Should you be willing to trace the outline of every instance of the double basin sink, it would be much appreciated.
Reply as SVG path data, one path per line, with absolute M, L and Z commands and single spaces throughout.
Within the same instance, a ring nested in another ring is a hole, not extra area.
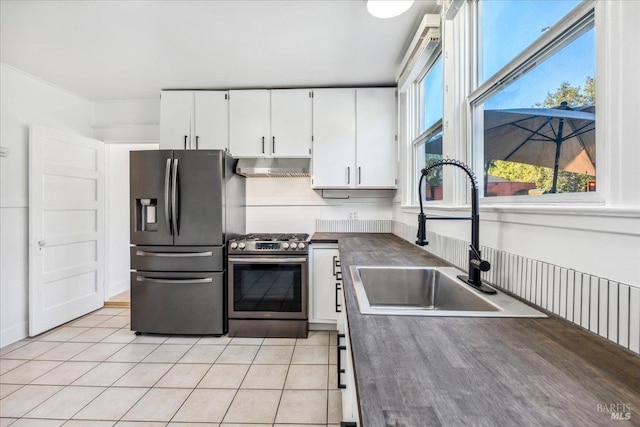
M 424 316 L 475 317 L 547 317 L 545 314 L 500 291 L 495 294 L 484 294 L 474 289 L 455 276 L 461 272 L 453 267 L 385 267 L 351 266 L 350 270 L 361 314 Z

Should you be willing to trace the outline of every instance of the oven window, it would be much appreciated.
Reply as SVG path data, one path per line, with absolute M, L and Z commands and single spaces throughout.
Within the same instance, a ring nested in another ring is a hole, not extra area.
M 233 282 L 234 312 L 302 312 L 302 264 L 280 264 L 276 263 L 262 264 L 234 264 Z

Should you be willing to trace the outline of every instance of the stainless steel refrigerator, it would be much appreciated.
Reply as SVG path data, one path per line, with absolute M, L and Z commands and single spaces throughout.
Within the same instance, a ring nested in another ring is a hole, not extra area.
M 132 151 L 130 155 L 130 216 L 131 302 L 131 330 L 141 333 L 220 335 L 227 331 L 226 294 L 226 241 L 245 232 L 245 178 L 234 173 L 236 161 L 222 150 L 156 150 L 152 151 Z

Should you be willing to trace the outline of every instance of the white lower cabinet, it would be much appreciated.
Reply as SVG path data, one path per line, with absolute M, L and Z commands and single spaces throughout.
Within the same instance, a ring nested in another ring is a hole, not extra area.
M 346 314 L 346 310 L 342 310 L 338 315 L 337 326 L 338 330 L 337 349 L 337 366 L 338 386 L 341 390 L 342 396 L 342 422 L 356 423 L 357 426 L 361 425 L 359 414 L 358 400 L 356 390 L 355 379 L 352 355 L 350 344 L 350 336 Z M 345 307 L 344 294 L 341 291 L 338 295 L 340 306 Z
M 310 274 L 310 288 L 311 302 L 310 323 L 330 323 L 335 324 L 340 307 L 338 300 L 338 295 L 341 291 L 342 287 L 342 273 L 340 269 L 339 254 L 337 244 L 323 243 L 312 243 L 310 246 L 310 261 L 311 265 Z

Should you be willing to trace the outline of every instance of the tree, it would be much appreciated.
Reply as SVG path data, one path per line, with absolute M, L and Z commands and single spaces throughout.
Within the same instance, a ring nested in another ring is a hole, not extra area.
M 487 175 L 493 176 L 516 182 L 534 182 L 537 188 L 547 192 L 552 188 L 553 169 L 544 167 L 506 161 L 489 159 L 487 166 Z M 543 108 L 554 108 L 559 106 L 565 101 L 570 108 L 580 107 L 590 105 L 595 105 L 595 79 L 587 76 L 584 87 L 578 86 L 571 86 L 569 82 L 562 82 L 555 92 L 548 92 L 545 98 L 542 102 L 534 104 L 534 107 Z M 586 191 L 587 182 L 594 178 L 588 175 L 563 171 L 559 171 L 557 185 L 557 192 L 581 192 Z

